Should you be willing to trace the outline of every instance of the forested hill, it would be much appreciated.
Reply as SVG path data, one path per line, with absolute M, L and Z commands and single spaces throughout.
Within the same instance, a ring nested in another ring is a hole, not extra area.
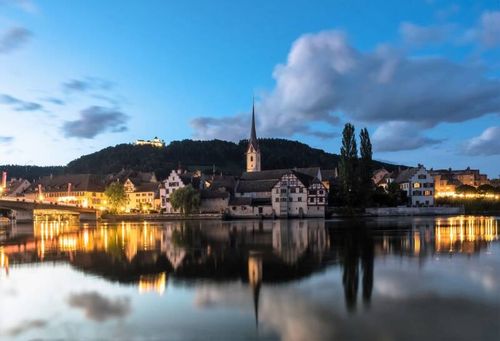
M 191 169 L 196 168 L 211 172 L 214 165 L 218 172 L 222 171 L 237 175 L 243 171 L 245 166 L 245 153 L 247 144 L 247 140 L 242 140 L 238 144 L 220 140 L 202 141 L 185 140 L 181 141 L 174 141 L 164 148 L 158 148 L 150 146 L 137 146 L 129 144 L 121 144 L 113 147 L 109 147 L 94 153 L 84 156 L 72 161 L 63 169 L 48 168 L 45 175 L 38 167 L 35 175 L 17 174 L 19 169 L 10 168 L 10 176 L 23 176 L 29 179 L 62 171 L 66 173 L 86 173 L 105 174 L 118 172 L 122 169 L 132 169 L 140 171 L 155 171 L 158 178 L 162 179 L 174 168 L 179 165 Z M 325 152 L 319 149 L 312 148 L 305 144 L 299 142 L 281 139 L 260 139 L 259 143 L 261 148 L 263 169 L 268 169 L 319 166 L 323 168 L 331 168 L 336 167 L 339 159 L 338 155 Z M 374 161 L 374 168 L 383 166 L 389 169 L 394 169 L 395 165 Z

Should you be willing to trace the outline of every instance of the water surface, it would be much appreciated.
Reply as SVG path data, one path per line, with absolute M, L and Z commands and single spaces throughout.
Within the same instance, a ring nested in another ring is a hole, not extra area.
M 0 339 L 72 339 L 171 340 L 216 339 L 223 340 L 500 340 L 500 250 L 498 220 L 494 217 L 444 217 L 440 218 L 397 218 L 339 221 L 309 220 L 267 221 L 140 223 L 77 225 L 67 222 L 38 222 L 32 225 L 18 225 L 0 231 Z

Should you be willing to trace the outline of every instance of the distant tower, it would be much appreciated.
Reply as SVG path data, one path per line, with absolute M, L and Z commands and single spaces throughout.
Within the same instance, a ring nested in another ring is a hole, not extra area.
M 247 172 L 257 172 L 261 171 L 261 157 L 260 150 L 256 134 L 255 121 L 255 110 L 253 104 L 252 111 L 252 124 L 250 137 L 246 153 L 246 162 L 247 166 L 246 168 Z

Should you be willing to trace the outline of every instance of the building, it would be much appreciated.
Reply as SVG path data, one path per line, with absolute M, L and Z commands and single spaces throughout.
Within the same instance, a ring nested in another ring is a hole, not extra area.
M 389 183 L 388 179 L 390 178 L 391 172 L 390 172 L 384 168 L 380 168 L 382 169 L 378 169 L 373 172 L 372 180 L 376 188 L 377 187 L 381 187 L 385 189 L 387 189 L 387 187 Z
M 261 172 L 261 153 L 256 134 L 255 121 L 255 108 L 253 104 L 252 111 L 252 115 L 251 132 L 249 141 L 246 153 L 246 168 L 247 172 Z
M 268 170 L 257 172 L 245 172 L 238 181 L 233 199 L 229 203 L 229 215 L 236 217 L 279 217 L 283 218 L 292 217 L 324 217 L 327 204 L 328 191 L 322 181 L 320 168 L 314 167 L 312 168 Z
M 160 184 L 157 180 L 154 172 L 144 172 L 128 170 L 123 170 L 116 174 L 108 177 L 108 183 L 115 182 L 117 181 L 123 184 L 127 197 L 127 202 L 123 210 L 126 212 L 143 211 L 160 210 L 159 189 Z
M 190 172 L 179 167 L 177 170 L 172 170 L 168 177 L 162 182 L 160 189 L 161 209 L 166 213 L 179 213 L 173 209 L 170 202 L 170 195 L 176 190 L 183 187 L 190 185 L 196 189 L 201 190 L 204 182 L 205 178 L 200 171 Z
M 472 186 L 476 188 L 482 185 L 490 184 L 486 174 L 481 174 L 478 169 L 472 169 L 468 168 L 461 170 L 444 169 L 438 170 L 430 170 L 431 175 L 434 177 L 436 186 L 436 196 L 455 196 L 456 188 L 462 185 Z
M 139 146 L 147 145 L 159 148 L 161 148 L 165 147 L 165 143 L 164 140 L 157 138 L 159 137 L 154 137 L 153 139 L 149 140 L 144 140 L 140 139 L 135 141 L 134 144 L 135 145 L 141 145 Z
M 0 185 L 0 196 L 15 197 L 22 196 L 25 191 L 29 188 L 31 184 L 28 180 L 20 178 L 12 178 L 7 182 L 7 173 L 3 171 L 2 177 L 2 181 Z
M 417 168 L 409 168 L 402 171 L 398 174 L 394 181 L 399 185 L 401 190 L 405 191 L 408 198 L 408 204 L 415 207 L 424 206 L 434 206 L 434 194 L 435 196 L 434 177 L 425 168 L 424 166 L 419 164 Z
M 25 197 L 29 199 L 62 204 L 76 205 L 84 207 L 97 208 L 105 208 L 106 202 L 104 192 L 106 183 L 104 177 L 91 174 L 65 174 L 67 175 L 49 176 L 43 177 L 31 185 L 25 192 Z

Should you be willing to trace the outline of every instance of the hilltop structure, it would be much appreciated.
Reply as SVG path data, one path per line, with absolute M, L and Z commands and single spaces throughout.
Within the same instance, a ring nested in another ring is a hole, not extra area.
M 134 145 L 147 145 L 159 148 L 161 148 L 165 147 L 165 143 L 164 140 L 157 138 L 159 137 L 154 137 L 153 139 L 149 140 L 145 140 L 139 139 L 134 142 Z

